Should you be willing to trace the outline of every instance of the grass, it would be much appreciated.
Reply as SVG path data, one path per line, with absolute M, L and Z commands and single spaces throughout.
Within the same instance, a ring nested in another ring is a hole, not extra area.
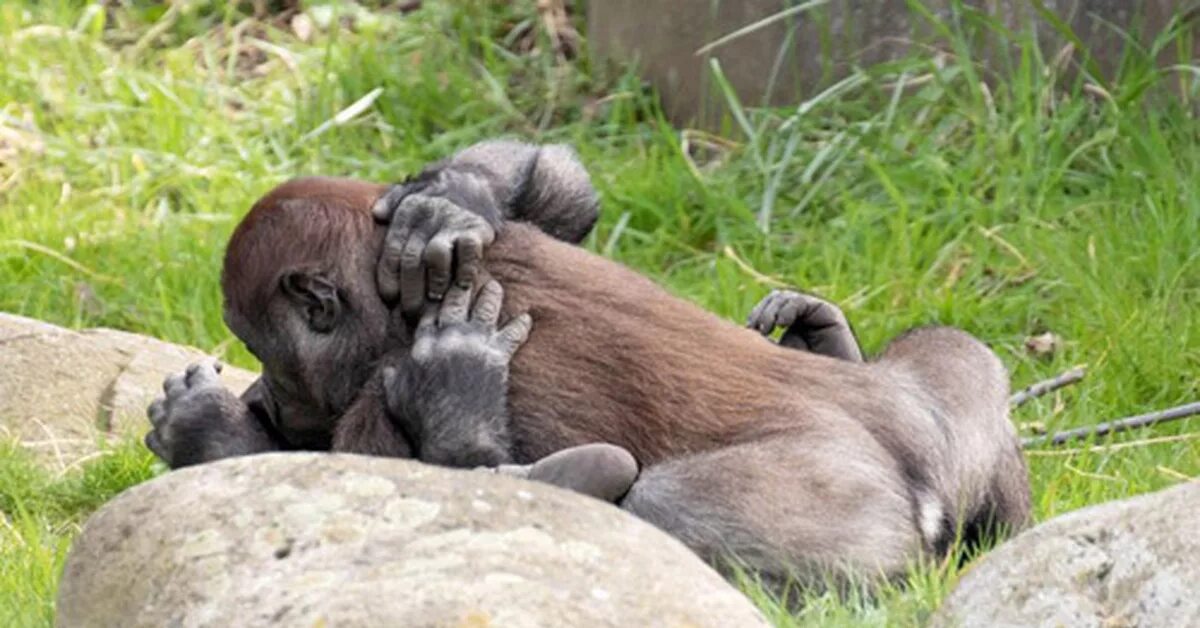
M 775 283 L 812 289 L 842 303 L 870 352 L 910 326 L 934 322 L 961 326 L 993 345 L 1021 386 L 1085 362 L 1090 370 L 1085 382 L 1018 410 L 1015 420 L 1063 429 L 1200 398 L 1200 156 L 1193 66 L 1158 71 L 1147 61 L 1163 51 L 1191 50 L 1185 36 L 1166 36 L 1127 57 L 1117 76 L 1102 85 L 977 14 L 961 8 L 952 23 L 934 25 L 942 60 L 928 54 L 862 71 L 794 108 L 749 110 L 727 91 L 732 113 L 718 135 L 674 130 L 630 70 L 555 58 L 530 2 L 436 3 L 407 16 L 385 11 L 357 17 L 353 28 L 317 32 L 306 43 L 285 27 L 249 21 L 235 4 L 196 2 L 176 14 L 141 1 L 106 10 L 70 1 L 0 3 L 0 235 L 0 309 L 75 327 L 111 326 L 199 346 L 244 367 L 256 365 L 221 323 L 218 275 L 224 240 L 255 197 L 288 177 L 313 172 L 391 181 L 476 140 L 502 134 L 576 146 L 603 196 L 604 218 L 587 246 L 652 276 L 685 297 L 736 321 Z M 49 625 L 56 581 L 66 549 L 84 517 L 113 493 L 152 476 L 149 454 L 131 443 L 64 477 L 51 477 L 9 444 L 0 453 L 0 625 Z M 1200 440 L 1188 440 L 1064 456 L 1030 455 L 1037 518 L 1157 489 L 1200 475 Z M 871 601 L 817 596 L 793 614 L 749 588 L 778 625 L 905 625 L 921 623 L 954 584 L 956 568 L 920 568 L 905 583 Z M 979 36 L 1000 41 L 1018 51 L 1009 65 L 987 72 L 971 57 L 968 42 Z M 362 114 L 314 136 L 310 133 L 377 87 L 383 91 Z M 1023 348 L 1027 336 L 1050 331 L 1064 340 L 1053 356 L 1036 357 Z M 1195 420 L 1154 429 L 1154 435 L 1185 434 L 1200 427 Z

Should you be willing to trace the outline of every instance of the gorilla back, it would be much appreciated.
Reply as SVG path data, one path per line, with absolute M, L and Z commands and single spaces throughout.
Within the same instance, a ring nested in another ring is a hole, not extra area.
M 1028 522 L 1029 496 L 1025 464 L 1007 414 L 1008 380 L 1002 364 L 986 346 L 959 330 L 935 327 L 913 330 L 893 343 L 876 362 L 858 363 L 783 347 L 673 296 L 644 277 L 612 261 L 552 239 L 525 225 L 509 224 L 484 258 L 488 271 L 506 287 L 508 309 L 533 315 L 533 332 L 513 362 L 509 401 L 516 458 L 529 462 L 558 449 L 597 440 L 624 446 L 647 468 L 623 505 L 713 554 L 761 555 L 763 561 L 814 553 L 822 566 L 844 561 L 897 570 L 919 550 L 943 554 L 959 528 L 968 539 L 998 528 L 1016 529 Z M 707 521 L 738 521 L 723 531 Z M 764 538 L 779 539 L 769 550 Z
M 898 575 L 923 554 L 944 554 L 959 530 L 970 540 L 989 531 L 1017 529 L 1027 523 L 1029 508 L 1028 474 L 1007 414 L 1008 376 L 994 353 L 961 330 L 921 328 L 896 339 L 875 362 L 860 363 L 784 348 L 674 296 L 625 267 L 517 223 L 506 223 L 485 255 L 484 268 L 505 287 L 507 313 L 529 312 L 533 319 L 532 333 L 511 364 L 508 405 L 514 462 L 527 463 L 564 448 L 602 440 L 632 451 L 643 469 L 620 506 L 670 532 L 708 559 L 730 558 L 770 579 L 819 580 L 832 572 L 859 577 Z M 303 260 L 321 264 L 339 263 L 353 288 L 349 303 L 378 320 L 385 310 L 373 291 L 373 262 L 381 247 L 385 229 L 372 221 L 369 207 L 384 187 L 350 180 L 287 183 L 267 195 L 273 205 L 286 206 L 289 199 L 310 200 L 317 188 L 325 202 L 319 231 L 309 223 L 294 227 L 318 238 L 365 239 L 352 258 Z M 321 417 L 344 410 L 348 392 L 321 389 L 346 384 L 311 372 L 303 356 L 293 351 L 279 354 L 308 389 L 302 397 L 322 407 L 308 427 L 321 426 Z M 289 266 L 279 256 L 326 255 L 345 247 L 314 248 L 264 243 L 255 245 L 255 266 L 235 271 L 257 273 Z M 229 324 L 244 340 L 257 331 L 244 318 L 260 297 L 233 291 L 226 294 L 234 313 Z M 335 342 L 329 345 L 352 363 L 360 355 Z M 230 285 L 256 285 L 268 279 L 233 276 Z M 339 373 L 364 372 L 361 365 L 338 363 Z M 383 335 L 359 334 L 358 344 L 378 343 Z

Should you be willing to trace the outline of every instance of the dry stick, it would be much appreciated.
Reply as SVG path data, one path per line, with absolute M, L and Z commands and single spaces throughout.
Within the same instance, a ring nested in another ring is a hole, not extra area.
M 1086 369 L 1080 365 L 1053 378 L 1037 382 L 1014 394 L 1010 398 L 1010 406 L 1015 408 L 1020 406 L 1032 399 L 1039 397 L 1058 389 L 1077 382 L 1084 378 L 1086 374 Z
M 1158 424 L 1200 414 L 1200 402 L 1194 402 L 1163 410 L 1121 419 L 1095 425 L 1060 432 L 1048 437 L 1023 438 L 1022 447 L 1028 447 L 1032 445 L 1048 444 L 1059 445 L 1074 440 L 1094 436 L 1098 437 L 1106 435 Z

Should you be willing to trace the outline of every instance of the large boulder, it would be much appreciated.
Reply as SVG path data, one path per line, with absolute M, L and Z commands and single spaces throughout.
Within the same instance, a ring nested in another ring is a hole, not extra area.
M 944 603 L 933 623 L 937 626 L 992 627 L 1057 626 L 1111 628 L 1128 626 L 1157 627 L 1200 626 L 1200 535 L 1196 534 L 1200 515 L 1200 482 L 1193 481 L 1156 493 L 1090 507 L 1057 517 L 1024 533 L 992 552 L 966 575 Z
M 107 438 L 139 435 L 147 429 L 146 406 L 160 393 L 163 378 L 206 356 L 201 351 L 134 334 L 108 329 L 74 331 L 25 317 L 0 312 L 0 437 L 12 438 L 29 448 L 39 460 L 61 469 L 95 452 Z M 223 370 L 223 381 L 238 394 L 254 380 L 255 374 L 234 367 Z
M 545 485 L 485 473 L 437 468 L 410 461 L 337 454 L 279 453 L 232 459 L 173 472 L 124 492 L 89 519 L 69 555 L 60 586 L 57 621 L 60 626 L 708 626 L 730 627 L 767 625 L 752 604 L 682 544 L 652 526 L 608 504 Z

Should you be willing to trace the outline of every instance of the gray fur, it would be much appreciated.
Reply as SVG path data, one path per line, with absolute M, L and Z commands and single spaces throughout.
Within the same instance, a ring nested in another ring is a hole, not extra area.
M 285 324 L 268 328 L 280 338 L 252 338 L 254 352 L 264 358 L 264 379 L 247 407 L 276 447 L 308 447 L 402 455 L 453 465 L 530 464 L 566 448 L 600 440 L 620 446 L 644 466 L 620 506 L 668 531 L 714 562 L 732 560 L 775 582 L 817 583 L 831 572 L 845 579 L 896 576 L 921 557 L 943 555 L 959 530 L 970 541 L 1002 528 L 1020 528 L 1029 518 L 1029 493 L 1024 464 L 1007 413 L 1008 377 L 996 356 L 968 334 L 947 328 L 918 329 L 895 340 L 876 361 L 864 363 L 846 319 L 832 304 L 798 293 L 781 293 L 763 302 L 751 321 L 761 333 L 786 325 L 784 346 L 826 355 L 787 352 L 674 298 L 629 270 L 514 224 L 502 230 L 488 253 L 488 269 L 503 282 L 515 311 L 543 312 L 508 381 L 507 361 L 529 332 L 524 322 L 497 332 L 488 307 L 473 308 L 492 324 L 486 332 L 463 329 L 461 296 L 449 285 L 443 299 L 449 325 L 415 339 L 404 321 L 373 310 L 358 284 L 346 287 L 347 311 L 367 312 L 366 329 L 314 329 L 327 319 L 340 320 L 340 305 L 306 297 L 276 312 Z M 544 219 L 543 229 L 571 238 L 564 224 L 591 224 L 594 199 L 572 187 L 588 183 L 576 161 L 518 144 L 497 142 L 470 149 L 420 178 L 383 193 L 393 226 L 381 243 L 388 263 L 363 272 L 429 299 L 429 285 L 397 276 L 430 261 L 429 246 L 447 228 L 454 244 L 481 236 L 476 227 L 462 228 L 461 214 L 474 209 L 489 227 L 520 215 Z M 248 410 L 214 408 L 212 413 L 244 417 Z M 381 416 L 379 395 L 387 396 L 388 417 Z M 402 367 L 379 377 L 378 364 Z M 585 213 L 573 221 L 565 207 Z
M 1027 524 L 1030 506 L 1025 467 L 1007 412 L 1008 377 L 993 353 L 969 335 L 951 328 L 924 328 L 898 338 L 869 369 L 869 375 L 895 390 L 890 410 L 882 416 L 846 416 L 832 406 L 805 421 L 806 429 L 793 435 L 785 433 L 657 464 L 644 470 L 620 506 L 668 531 L 713 562 L 748 569 L 776 585 L 790 581 L 801 586 L 824 585 L 831 574 L 837 584 L 849 584 L 860 578 L 903 573 L 917 556 L 942 556 L 961 529 L 964 542 L 980 542 L 985 534 L 1016 530 Z

